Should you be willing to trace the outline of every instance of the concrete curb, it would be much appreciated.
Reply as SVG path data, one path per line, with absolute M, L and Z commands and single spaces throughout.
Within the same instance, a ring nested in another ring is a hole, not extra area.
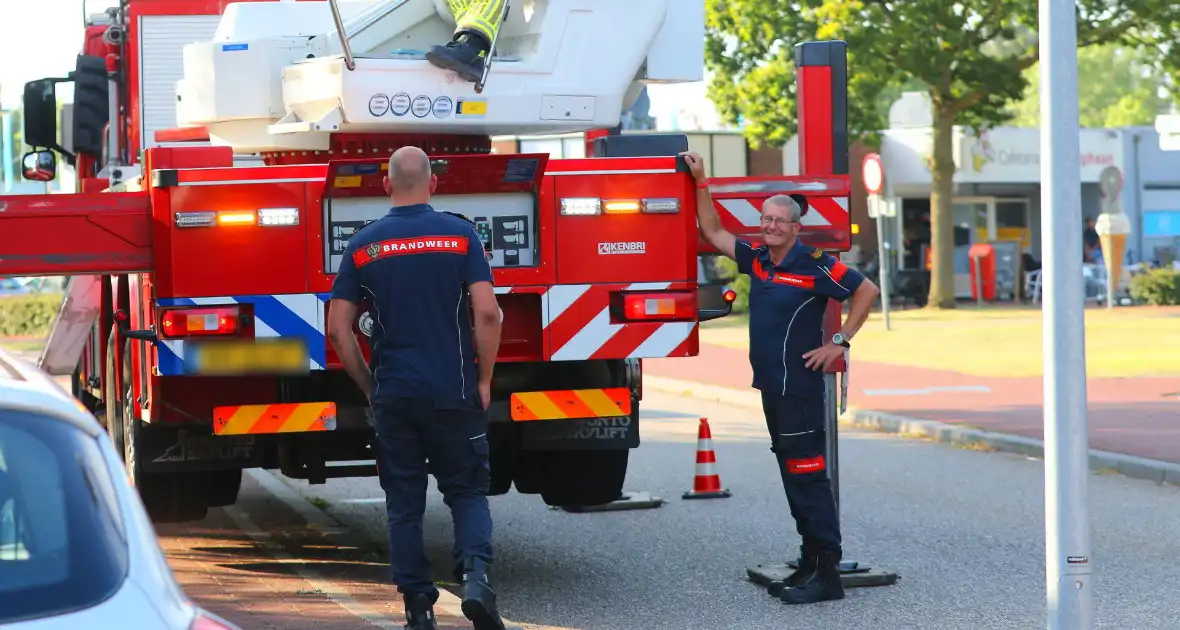
M 1000 451 L 1044 459 L 1044 444 L 1042 440 L 1015 435 L 981 430 L 928 420 L 919 420 L 888 413 L 856 408 L 849 406 L 839 421 L 842 426 L 861 428 L 910 437 L 922 437 L 944 443 L 962 446 L 984 446 Z M 1114 471 L 1127 477 L 1180 486 L 1180 464 L 1091 449 L 1089 460 L 1091 471 Z M 754 392 L 697 383 L 690 381 L 643 375 L 644 388 L 711 401 L 761 409 L 760 395 Z

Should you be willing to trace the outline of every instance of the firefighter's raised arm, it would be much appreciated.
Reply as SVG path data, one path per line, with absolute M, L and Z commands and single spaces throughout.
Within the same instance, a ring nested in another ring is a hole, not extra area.
M 722 227 L 719 216 L 714 206 L 709 190 L 702 157 L 696 151 L 688 151 L 681 154 L 689 168 L 697 187 L 696 197 L 697 215 L 699 228 L 704 239 L 716 248 L 723 254 L 731 259 L 735 259 L 735 249 L 736 237 Z

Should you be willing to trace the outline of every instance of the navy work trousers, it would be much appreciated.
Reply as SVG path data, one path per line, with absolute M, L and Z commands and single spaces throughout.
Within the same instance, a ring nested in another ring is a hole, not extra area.
M 378 462 L 380 483 L 386 494 L 389 547 L 392 580 L 402 594 L 426 593 L 435 601 L 438 595 L 423 538 L 423 521 L 429 472 L 435 476 L 438 487 L 451 511 L 454 527 L 454 557 L 456 574 L 467 558 L 479 558 L 489 565 L 492 561 L 492 521 L 486 495 L 490 482 L 489 449 L 487 434 L 488 417 L 485 411 L 437 409 L 432 400 L 421 398 L 374 398 L 373 404 L 378 442 Z
M 792 517 L 805 546 L 838 554 L 842 548 L 837 510 L 827 471 L 825 457 L 826 450 L 823 395 L 807 396 L 785 395 L 762 392 L 762 402 L 767 425 Z

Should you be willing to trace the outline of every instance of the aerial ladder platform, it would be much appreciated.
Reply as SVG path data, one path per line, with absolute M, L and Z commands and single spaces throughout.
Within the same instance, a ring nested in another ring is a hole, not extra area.
M 177 128 L 156 133 L 156 141 L 205 140 L 209 156 L 228 148 L 236 155 L 259 155 L 267 166 L 236 166 L 235 179 L 263 183 L 279 168 L 291 168 L 331 189 L 335 161 L 388 156 L 390 149 L 414 143 L 433 155 L 489 152 L 491 136 L 571 133 L 614 128 L 645 85 L 694 82 L 703 80 L 704 3 L 675 0 L 508 0 L 485 74 L 474 84 L 427 62 L 425 49 L 449 40 L 456 25 L 445 0 L 277 1 L 229 3 L 211 40 L 183 46 L 183 78 L 176 83 Z M 40 363 L 53 374 L 72 373 L 86 338 L 78 332 L 92 326 L 99 310 L 95 289 L 100 276 L 151 273 L 171 263 L 168 242 L 175 218 L 170 206 L 170 185 L 199 186 L 203 164 L 164 149 L 149 150 L 140 176 L 100 192 L 0 197 L 0 276 L 72 275 L 58 323 Z M 851 241 L 846 133 L 846 63 L 844 42 L 808 42 L 796 46 L 802 176 L 711 178 L 710 187 L 724 226 L 736 234 L 757 235 L 760 200 L 779 193 L 802 194 L 809 201 L 803 232 L 806 242 L 831 251 L 848 251 Z M 636 165 L 675 165 L 675 157 L 636 158 Z M 566 160 L 572 168 L 595 169 L 593 160 Z M 188 176 L 188 182 L 164 181 L 179 172 Z

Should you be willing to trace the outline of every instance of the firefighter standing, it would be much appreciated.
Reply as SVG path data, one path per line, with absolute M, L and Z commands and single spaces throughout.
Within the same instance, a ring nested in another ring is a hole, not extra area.
M 491 269 L 472 224 L 434 209 L 428 203 L 437 183 L 426 153 L 415 147 L 404 147 L 391 156 L 385 185 L 394 205 L 387 215 L 352 235 L 335 280 L 328 315 L 328 333 L 346 370 L 369 398 L 374 412 L 377 437 L 379 478 L 386 497 L 392 578 L 404 597 L 410 630 L 435 630 L 433 606 L 439 596 L 424 545 L 422 526 L 427 484 L 427 461 L 454 519 L 456 580 L 462 584 L 462 610 L 477 630 L 504 630 L 486 574 L 492 559 L 492 522 L 486 494 L 490 481 L 487 409 L 492 371 L 499 344 L 501 316 L 494 293 Z M 353 330 L 362 297 L 371 301 L 373 372 L 366 366 Z M 469 302 L 474 315 L 474 334 L 469 316 Z
M 797 201 L 783 194 L 766 199 L 761 211 L 761 245 L 756 247 L 724 230 L 711 199 L 701 157 L 693 151 L 683 154 L 698 185 L 697 210 L 700 230 L 704 238 L 726 256 L 736 261 L 739 271 L 750 276 L 749 307 L 749 345 L 754 387 L 761 391 L 764 413 L 790 510 L 802 542 L 799 567 L 784 583 L 773 584 L 768 591 L 789 604 L 803 604 L 844 597 L 839 574 L 842 544 L 835 501 L 826 470 L 825 393 L 822 370 L 845 353 L 851 338 L 861 328 L 878 293 L 877 287 L 856 270 L 847 267 L 834 257 L 798 241 L 804 209 Z M 828 299 L 851 300 L 849 315 L 840 331 L 826 338 L 822 327 Z
M 448 6 L 456 21 L 456 27 L 452 41 L 445 44 L 432 46 L 426 53 L 426 58 L 436 66 L 454 71 L 469 82 L 476 82 L 482 75 L 484 66 L 490 53 L 491 44 L 501 25 L 501 14 L 504 10 L 504 3 L 509 0 L 447 0 Z

